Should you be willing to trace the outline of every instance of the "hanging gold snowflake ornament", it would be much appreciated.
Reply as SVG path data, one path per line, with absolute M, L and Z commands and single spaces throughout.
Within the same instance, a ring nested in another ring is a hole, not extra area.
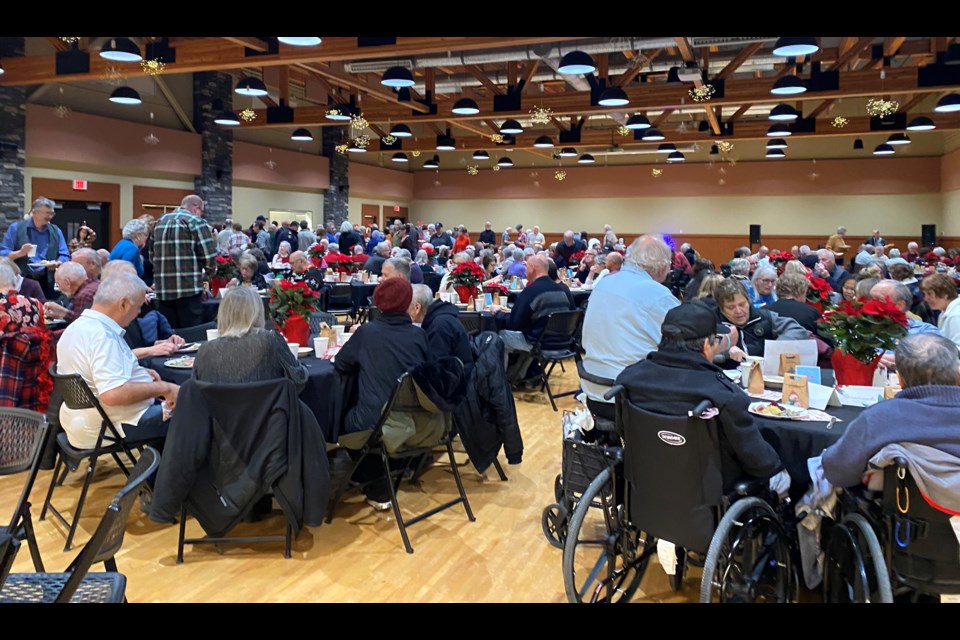
M 78 41 L 80 37 L 59 37 L 60 40 L 67 44 L 72 44 Z
M 354 146 L 360 148 L 365 148 L 369 145 L 370 139 L 367 135 L 363 135 L 356 137 L 353 141 Z
M 362 114 L 352 116 L 351 121 L 351 129 L 361 132 L 366 129 L 368 125 L 368 121 L 364 118 Z
M 651 170 L 651 174 L 653 178 L 658 178 L 662 176 L 663 172 L 663 170 L 658 168 L 652 168 Z
M 716 143 L 719 150 L 723 153 L 728 153 L 732 151 L 734 147 L 734 144 L 728 141 L 719 141 Z
M 415 158 L 419 157 L 421 155 L 421 151 L 419 150 L 413 150 L 411 153 L 411 155 Z
M 704 102 L 710 100 L 716 91 L 713 85 L 709 84 L 703 84 L 703 85 L 691 88 L 688 93 L 695 102 Z
M 849 123 L 848 119 L 842 116 L 837 116 L 831 121 L 831 125 L 835 128 L 840 129 L 844 127 Z
M 123 77 L 118 68 L 112 65 L 106 68 L 101 78 L 105 81 L 114 86 L 119 86 L 123 81 Z
M 478 165 L 468 165 L 467 167 L 467 171 L 469 175 L 474 176 L 478 175 L 479 171 Z
M 386 145 L 392 145 L 397 141 L 396 137 L 388 134 L 388 135 L 382 138 L 382 142 Z
M 566 179 L 567 175 L 566 171 L 562 170 L 556 170 L 554 176 L 557 181 L 562 181 Z
M 504 136 L 502 134 L 496 133 L 490 136 L 491 141 L 497 144 L 501 144 L 504 140 Z
M 348 145 L 344 143 L 335 146 L 335 151 L 338 153 L 343 154 L 347 153 Z
M 332 107 L 327 109 L 326 114 L 327 117 L 335 117 L 341 115 L 341 113 L 339 109 L 335 107 Z
M 497 172 L 501 170 L 501 168 L 500 166 L 495 164 L 495 165 L 492 166 L 492 170 L 495 172 Z
M 866 108 L 867 112 L 872 116 L 882 117 L 891 115 L 897 112 L 900 106 L 898 101 L 892 100 L 874 99 L 872 98 L 867 101 Z
M 552 109 L 540 107 L 536 107 L 529 111 L 533 123 L 540 124 L 546 124 L 550 123 L 552 116 Z
M 618 135 L 625 137 L 633 135 L 633 131 L 625 126 L 621 125 L 617 128 Z
M 256 119 L 257 115 L 255 111 L 250 108 L 246 108 L 239 113 L 240 118 L 246 122 L 251 122 Z
M 145 59 L 141 61 L 141 66 L 144 72 L 148 75 L 156 76 L 163 72 L 165 65 L 160 59 L 155 59 L 147 60 Z

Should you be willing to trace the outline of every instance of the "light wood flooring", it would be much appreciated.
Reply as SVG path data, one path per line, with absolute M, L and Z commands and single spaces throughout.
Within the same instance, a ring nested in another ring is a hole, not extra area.
M 561 469 L 561 412 L 577 405 L 571 396 L 558 401 L 560 412 L 553 412 L 544 393 L 517 393 L 517 408 L 525 446 L 523 464 L 509 466 L 501 453 L 501 462 L 510 480 L 502 483 L 491 468 L 482 479 L 471 466 L 464 467 L 465 487 L 477 520 L 471 524 L 460 506 L 445 511 L 407 529 L 416 553 L 406 554 L 391 512 L 376 512 L 355 495 L 342 505 L 332 524 L 303 530 L 294 542 L 291 560 L 282 557 L 282 543 L 226 545 L 222 555 L 211 545 L 186 546 L 184 565 L 175 565 L 178 526 L 153 524 L 135 505 L 128 522 L 126 538 L 116 562 L 128 579 L 127 596 L 131 602 L 408 602 L 565 603 L 561 566 L 562 551 L 548 544 L 540 529 L 541 510 L 553 500 L 554 479 Z M 33 514 L 43 560 L 48 571 L 64 570 L 94 529 L 111 497 L 123 483 L 123 474 L 106 458 L 97 470 L 73 550 L 64 553 L 65 530 L 55 520 L 37 521 L 52 471 L 40 471 L 32 496 Z M 403 483 L 399 502 L 408 514 L 446 500 L 457 492 L 451 473 L 440 466 L 425 473 L 420 488 Z M 635 600 L 641 602 L 684 602 L 697 600 L 700 571 L 695 568 L 679 594 L 671 591 L 663 571 L 653 560 Z M 24 474 L 0 478 L 0 515 L 6 521 L 20 493 Z M 82 484 L 82 472 L 73 473 L 54 495 L 54 503 L 71 512 Z M 240 526 L 233 532 L 253 535 L 282 531 L 282 516 L 277 508 L 273 518 Z M 576 372 L 569 364 L 565 374 L 556 369 L 554 390 L 565 391 L 577 383 Z M 13 571 L 32 572 L 29 551 L 22 547 Z M 202 535 L 198 524 L 189 519 L 187 535 Z

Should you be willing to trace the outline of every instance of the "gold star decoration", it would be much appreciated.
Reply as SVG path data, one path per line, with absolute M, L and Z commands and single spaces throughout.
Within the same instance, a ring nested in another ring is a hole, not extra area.
M 255 111 L 250 108 L 246 108 L 239 113 L 240 118 L 246 122 L 251 122 L 256 119 L 257 115 Z
M 842 116 L 836 116 L 831 122 L 832 127 L 839 129 L 845 127 L 849 123 L 848 119 Z
M 728 141 L 719 141 L 716 143 L 719 150 L 723 153 L 728 153 L 732 151 L 734 147 L 734 144 Z
M 695 102 L 704 102 L 710 100 L 716 91 L 712 84 L 704 84 L 703 85 L 696 87 L 690 89 L 688 93 Z
M 566 179 L 567 175 L 566 171 L 562 170 L 556 170 L 554 176 L 557 181 L 562 181 Z
M 540 124 L 546 124 L 550 123 L 552 116 L 552 108 L 535 107 L 529 111 L 533 123 Z
M 618 135 L 625 137 L 633 135 L 633 131 L 625 126 L 621 125 L 617 129 Z
M 352 142 L 355 147 L 361 148 L 365 148 L 369 145 L 370 139 L 367 135 L 362 135 L 353 139 Z
M 490 135 L 490 140 L 495 143 L 498 144 L 503 142 L 504 141 L 504 137 L 503 135 L 498 133 L 493 133 L 495 134 Z
M 495 165 L 492 166 L 492 170 L 495 172 L 502 170 L 500 166 L 495 164 Z
M 335 151 L 338 153 L 343 154 L 347 153 L 348 145 L 344 143 L 335 146 Z
M 73 44 L 73 43 L 78 41 L 80 37 L 59 37 L 60 40 L 67 44 Z
M 366 129 L 368 125 L 368 121 L 364 118 L 362 114 L 352 116 L 351 121 L 351 129 L 361 132 Z
M 652 168 L 651 170 L 651 174 L 653 178 L 658 178 L 662 176 L 663 174 L 663 170 L 658 168 Z
M 467 171 L 469 175 L 474 176 L 478 175 L 479 171 L 478 165 L 468 165 L 467 167 Z
M 411 155 L 415 158 L 419 157 L 421 155 L 421 151 L 419 150 L 413 150 L 411 153 Z
M 166 64 L 159 59 L 151 59 L 149 60 L 145 59 L 141 61 L 141 66 L 144 72 L 148 75 L 156 76 L 163 72 Z
M 896 113 L 900 106 L 898 101 L 892 100 L 874 99 L 872 98 L 867 101 L 866 108 L 867 112 L 872 116 L 888 116 Z
M 382 138 L 382 142 L 386 145 L 392 145 L 397 141 L 396 137 L 388 134 L 388 135 Z

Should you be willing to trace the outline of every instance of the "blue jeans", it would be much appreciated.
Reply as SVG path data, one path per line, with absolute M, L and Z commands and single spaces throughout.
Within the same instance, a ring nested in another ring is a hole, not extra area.
M 127 425 L 124 431 L 125 435 L 124 440 L 141 441 L 165 438 L 170 424 L 169 420 L 163 421 L 162 406 L 158 403 L 148 408 L 135 426 Z

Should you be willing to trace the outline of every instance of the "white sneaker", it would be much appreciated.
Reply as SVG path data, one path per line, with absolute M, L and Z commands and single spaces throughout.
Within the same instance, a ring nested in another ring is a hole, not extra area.
M 370 498 L 366 498 L 366 503 L 378 511 L 384 511 L 388 510 L 392 508 L 392 501 L 380 502 L 376 501 Z

